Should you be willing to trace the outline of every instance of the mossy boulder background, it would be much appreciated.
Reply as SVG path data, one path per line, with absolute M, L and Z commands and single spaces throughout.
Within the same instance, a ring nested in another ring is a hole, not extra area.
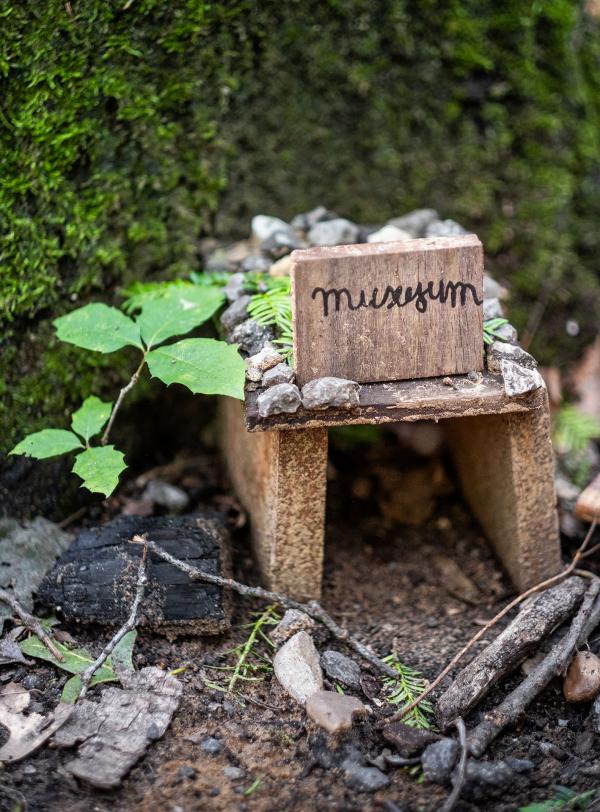
M 91 388 L 99 394 L 122 379 L 125 363 L 55 346 L 48 319 L 90 298 L 111 300 L 119 286 L 135 279 L 190 273 L 200 267 L 199 240 L 209 234 L 246 234 L 250 215 L 261 211 L 287 217 L 321 202 L 356 220 L 377 223 L 418 206 L 433 206 L 482 236 L 492 271 L 513 287 L 513 317 L 524 328 L 536 302 L 542 319 L 532 348 L 544 362 L 573 358 L 597 328 L 600 287 L 597 269 L 600 204 L 600 34 L 597 21 L 577 2 L 522 3 L 349 0 L 208 3 L 197 0 L 85 0 L 8 0 L 0 10 L 0 306 L 3 328 L 0 338 L 0 452 L 39 425 L 65 425 L 70 411 Z M 564 322 L 575 317 L 582 327 L 579 340 L 565 339 Z

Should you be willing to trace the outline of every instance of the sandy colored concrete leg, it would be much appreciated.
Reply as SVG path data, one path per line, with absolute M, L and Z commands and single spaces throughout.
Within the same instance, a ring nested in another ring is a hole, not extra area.
M 547 399 L 545 390 L 540 390 L 535 408 L 528 412 L 500 415 L 489 415 L 448 420 L 443 423 L 466 498 L 518 590 L 523 590 L 560 570 L 561 562 Z
M 282 591 L 298 599 L 319 598 L 321 591 L 326 491 L 327 428 L 248 433 L 245 427 L 241 402 L 228 398 L 222 398 L 220 404 L 221 419 L 220 424 L 221 444 L 233 485 L 242 503 L 250 515 L 253 546 L 264 581 L 269 588 Z

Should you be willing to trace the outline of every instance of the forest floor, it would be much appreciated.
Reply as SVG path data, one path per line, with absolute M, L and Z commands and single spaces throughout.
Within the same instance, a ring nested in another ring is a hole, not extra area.
M 303 810 L 378 810 L 414 812 L 439 809 L 450 790 L 425 781 L 414 768 L 389 768 L 390 786 L 371 795 L 351 789 L 340 770 L 322 768 L 317 754 L 325 739 L 298 704 L 288 697 L 271 674 L 262 682 L 242 685 L 243 698 L 231 698 L 205 685 L 206 667 L 245 638 L 252 612 L 265 607 L 259 603 L 235 596 L 232 632 L 217 638 L 180 637 L 175 643 L 141 629 L 134 653 L 135 666 L 157 665 L 168 670 L 186 668 L 178 676 L 183 685 L 183 699 L 168 731 L 147 752 L 117 790 L 101 792 L 78 782 L 63 769 L 69 753 L 47 747 L 31 757 L 0 772 L 0 808 L 12 812 L 121 812 L 194 812 L 201 810 L 238 810 L 244 812 Z M 464 643 L 501 607 L 513 590 L 454 487 L 446 462 L 412 459 L 409 466 L 415 482 L 436 481 L 436 493 L 425 499 L 420 484 L 413 497 L 421 506 L 413 527 L 394 522 L 394 484 L 398 477 L 398 439 L 388 432 L 374 446 L 333 446 L 330 463 L 323 604 L 334 617 L 381 654 L 394 648 L 404 662 L 432 679 Z M 570 705 L 564 701 L 558 680 L 542 693 L 516 728 L 508 729 L 489 750 L 486 759 L 514 757 L 532 760 L 535 768 L 507 787 L 475 800 L 461 800 L 455 808 L 464 812 L 477 809 L 508 812 L 554 796 L 553 785 L 564 785 L 579 791 L 600 787 L 600 741 L 586 727 L 589 705 Z M 48 710 L 55 705 L 66 676 L 39 662 L 34 668 L 15 667 L 0 669 L 0 680 L 22 682 Z M 234 503 L 215 458 L 208 453 L 196 476 L 197 507 L 221 508 Z M 235 576 L 246 583 L 258 582 L 250 552 L 247 526 L 233 532 Z M 97 649 L 110 636 L 105 629 L 62 624 L 78 641 Z M 474 585 L 480 598 L 460 596 L 443 566 L 453 560 Z M 501 684 L 466 721 L 468 726 L 521 678 L 519 674 Z M 318 648 L 344 649 L 319 626 L 313 634 Z M 369 738 L 369 754 L 375 759 L 387 745 L 379 735 Z M 205 753 L 200 744 L 208 737 L 218 738 L 221 748 L 214 754 Z M 494 631 L 475 648 L 479 650 L 496 635 Z M 229 767 L 239 768 L 234 779 L 223 770 Z M 419 481 L 419 467 L 430 471 Z M 600 637 L 591 648 L 600 648 Z

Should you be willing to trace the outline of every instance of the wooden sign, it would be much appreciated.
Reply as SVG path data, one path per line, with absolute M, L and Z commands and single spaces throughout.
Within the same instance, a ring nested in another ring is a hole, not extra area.
M 483 369 L 483 252 L 481 243 L 474 234 L 456 237 L 419 239 L 400 242 L 348 245 L 297 250 L 292 253 L 292 295 L 294 330 L 294 362 L 299 386 L 317 377 L 332 376 L 363 382 L 377 382 L 465 373 Z

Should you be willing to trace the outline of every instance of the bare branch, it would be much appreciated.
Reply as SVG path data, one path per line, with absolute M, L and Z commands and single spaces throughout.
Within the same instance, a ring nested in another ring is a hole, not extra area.
M 336 639 L 344 642 L 363 658 L 372 664 L 381 673 L 388 677 L 397 678 L 398 673 L 375 655 L 369 647 L 362 643 L 346 630 L 340 627 L 318 602 L 314 601 L 303 603 L 294 600 L 283 594 L 270 591 L 260 587 L 249 586 L 228 578 L 208 573 L 194 567 L 176 558 L 167 552 L 154 542 L 136 534 L 130 542 L 146 545 L 149 550 L 181 571 L 187 574 L 191 579 L 213 584 L 232 590 L 243 596 L 262 599 L 272 603 L 276 603 L 288 609 L 295 609 L 303 612 L 324 625 Z
M 81 684 L 81 688 L 78 699 L 82 699 L 86 694 L 94 674 L 104 663 L 111 654 L 114 649 L 127 633 L 135 628 L 139 609 L 144 593 L 147 582 L 146 564 L 147 562 L 147 548 L 145 545 L 139 566 L 137 577 L 136 592 L 131 607 L 129 615 L 126 621 L 107 644 L 101 653 L 93 663 L 80 674 Z
M 7 590 L 0 588 L 0 601 L 8 605 L 20 619 L 26 628 L 37 636 L 44 644 L 57 660 L 64 662 L 64 657 L 57 648 L 55 644 L 37 619 L 21 606 L 15 597 Z
M 146 357 L 144 353 L 141 363 L 133 374 L 129 382 L 123 387 L 121 389 L 111 413 L 108 423 L 102 435 L 101 442 L 102 445 L 106 445 L 115 419 L 125 397 L 132 388 L 136 385 L 146 360 Z
M 458 730 L 461 753 L 456 778 L 454 782 L 452 791 L 441 808 L 440 812 L 452 812 L 459 799 L 466 780 L 466 769 L 468 749 L 465 724 L 461 716 L 454 721 L 454 723 Z
M 476 642 L 480 639 L 509 612 L 530 596 L 558 583 L 567 577 L 575 570 L 587 547 L 598 522 L 594 520 L 591 524 L 584 540 L 569 565 L 560 573 L 541 582 L 522 593 L 515 598 L 483 626 L 479 630 L 451 660 L 448 664 L 418 697 L 411 703 L 386 720 L 386 724 L 400 720 L 408 713 L 422 702 L 442 681 L 473 647 Z

